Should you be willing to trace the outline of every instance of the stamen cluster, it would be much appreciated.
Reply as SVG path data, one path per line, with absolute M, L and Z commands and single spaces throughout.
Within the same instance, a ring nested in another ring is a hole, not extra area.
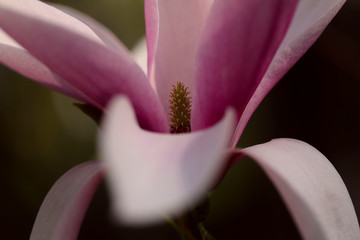
M 170 123 L 170 133 L 174 134 L 178 133 L 182 133 L 191 132 L 190 120 L 191 118 L 191 98 L 189 95 L 188 87 L 185 87 L 183 83 L 177 82 L 176 86 L 172 85 L 172 89 L 169 95 L 170 98 L 169 103 L 170 104 L 169 108 L 170 112 L 169 111 Z

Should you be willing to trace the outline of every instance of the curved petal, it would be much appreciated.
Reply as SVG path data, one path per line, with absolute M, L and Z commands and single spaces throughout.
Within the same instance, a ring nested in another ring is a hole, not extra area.
M 162 103 L 165 109 L 168 109 L 169 94 L 173 85 L 180 81 L 186 85 L 189 89 L 191 95 L 193 86 L 195 54 L 203 27 L 213 0 L 174 0 L 170 1 L 166 0 L 155 0 L 146 2 L 146 23 L 148 43 L 149 62 L 148 75 L 152 84 L 155 88 Z
M 241 150 L 235 150 L 234 155 L 239 154 L 240 160 L 243 154 L 247 155 L 257 162 L 266 173 L 279 191 L 294 219 L 304 239 L 313 240 L 339 240 L 337 239 L 351 240 L 360 239 L 360 233 L 359 226 L 353 205 L 348 192 L 340 176 L 330 162 L 319 152 L 311 146 L 303 142 L 292 139 L 276 139 L 264 144 L 257 145 Z
M 29 18 L 35 18 L 44 22 L 55 25 L 60 26 L 72 32 L 76 33 L 100 43 L 103 43 L 98 36 L 87 26 L 81 22 L 74 18 L 40 1 L 36 0 L 14 0 L 10 1 L 6 0 L 0 0 L 0 6 L 2 10 L 8 11 L 15 12 L 19 15 L 23 15 Z M 31 34 L 28 35 L 31 36 Z
M 0 26 L 13 38 L 51 70 L 96 102 L 99 108 L 104 108 L 110 99 L 118 93 L 124 93 L 129 97 L 134 105 L 141 126 L 150 130 L 164 132 L 168 131 L 166 115 L 156 95 L 152 89 L 143 72 L 128 54 L 110 49 L 87 36 L 74 27 L 76 31 L 72 30 L 69 26 L 64 26 L 57 23 L 64 18 L 73 18 L 62 12 L 39 1 L 27 0 L 14 0 L 15 4 L 8 4 L 8 0 L 0 0 Z M 48 11 L 45 16 L 51 20 L 43 18 L 44 11 Z M 60 20 L 54 20 L 58 15 Z M 87 26 L 75 19 L 81 25 Z M 50 16 L 52 12 L 54 16 Z
M 310 47 L 316 40 L 328 24 L 340 9 L 345 2 L 345 0 L 319 0 L 315 1 L 311 0 L 301 0 L 295 14 L 294 18 L 284 39 L 267 71 L 245 109 L 243 114 L 241 117 L 233 142 L 233 146 L 235 146 L 241 135 L 248 121 L 255 110 L 263 99 L 272 88 L 283 76 Z
M 77 10 L 64 5 L 59 4 L 55 3 L 48 3 L 52 6 L 79 20 L 87 25 L 102 41 L 106 46 L 117 51 L 118 51 L 124 52 L 124 54 L 129 54 L 128 50 L 120 40 L 107 28 L 97 21 L 91 17 Z
M 229 110 L 221 121 L 211 128 L 194 133 L 173 135 L 154 133 L 142 130 L 137 124 L 132 107 L 127 99 L 120 97 L 111 104 L 108 115 L 106 116 L 100 140 L 100 148 L 106 168 L 109 172 L 108 180 L 112 197 L 112 204 L 117 217 L 121 221 L 132 224 L 143 224 L 162 220 L 164 214 L 173 215 L 185 210 L 206 194 L 216 181 L 222 172 L 225 162 L 225 150 L 231 138 L 235 116 L 233 111 Z
M 0 62 L 8 67 L 33 80 L 52 89 L 80 100 L 90 102 L 90 100 L 79 91 L 67 83 L 54 73 L 49 70 L 46 66 L 33 57 L 24 49 L 19 45 L 4 32 L 0 28 Z
M 65 240 L 76 240 L 84 216 L 92 198 L 99 184 L 103 178 L 103 169 L 99 162 L 92 161 L 81 164 L 73 168 L 65 174 L 56 182 L 47 195 L 42 204 L 37 216 L 31 233 L 30 240 Z
M 265 1 L 259 0 L 224 0 L 215 2 L 212 8 L 203 34 L 200 43 L 196 61 L 195 91 L 193 104 L 192 129 L 202 129 L 212 125 L 220 119 L 227 107 L 232 106 L 237 110 L 239 119 L 249 100 L 259 83 L 283 39 L 293 16 L 298 0 L 269 0 Z

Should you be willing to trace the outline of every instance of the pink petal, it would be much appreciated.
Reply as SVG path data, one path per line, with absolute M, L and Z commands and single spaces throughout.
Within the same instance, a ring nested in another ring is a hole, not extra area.
M 76 240 L 84 216 L 92 198 L 99 184 L 103 178 L 103 170 L 99 162 L 92 161 L 81 164 L 73 168 L 61 177 L 53 186 L 45 198 L 39 211 L 29 240 Z
M 195 65 L 195 54 L 203 27 L 213 0 L 159 0 L 145 1 L 147 38 L 148 42 L 148 76 L 153 86 L 156 90 L 165 109 L 168 109 L 169 94 L 172 87 L 179 81 L 186 85 L 192 94 Z
M 137 124 L 132 107 L 126 98 L 121 97 L 113 101 L 103 124 L 103 130 L 100 140 L 100 148 L 106 168 L 109 172 L 108 181 L 112 198 L 112 204 L 116 215 L 120 221 L 133 224 L 143 224 L 162 220 L 165 214 L 173 215 L 185 210 L 206 194 L 216 181 L 222 172 L 225 162 L 225 150 L 231 138 L 235 117 L 234 112 L 229 110 L 221 121 L 211 128 L 193 133 L 172 135 L 155 133 L 142 130 Z
M 264 144 L 257 145 L 241 150 L 235 150 L 234 155 L 239 154 L 241 160 L 242 154 L 246 154 L 256 161 L 269 177 L 279 191 L 294 219 L 304 239 L 315 240 L 323 239 L 330 240 L 347 239 L 360 239 L 360 234 L 359 227 L 355 211 L 348 192 L 340 176 L 330 162 L 319 152 L 311 146 L 303 142 L 292 139 L 276 139 Z
M 100 43 L 103 43 L 98 36 L 87 26 L 81 22 L 74 18 L 40 1 L 34 0 L 10 0 L 12 1 L 4 0 L 0 0 L 0 6 L 3 11 L 8 11 L 13 12 L 19 15 L 23 15 L 29 18 L 34 18 L 53 25 L 60 26 L 72 32 L 76 33 Z M 0 22 L 5 22 L 4 20 Z M 27 35 L 31 36 L 32 34 Z
M 129 54 L 128 50 L 122 42 L 107 28 L 97 21 L 91 17 L 77 10 L 64 5 L 53 3 L 49 4 L 54 7 L 77 19 L 84 23 L 99 37 L 106 46 L 117 51 L 121 51 L 125 54 Z
M 233 106 L 237 111 L 239 119 L 249 100 L 259 83 L 285 35 L 297 5 L 298 0 L 241 0 L 225 0 L 221 1 L 215 1 L 201 39 L 196 61 L 195 91 L 193 103 L 192 129 L 201 129 L 210 126 L 219 120 L 228 106 Z
M 54 73 L 52 72 L 44 65 L 32 56 L 5 33 L 0 29 L 0 62 L 12 69 L 27 77 L 32 79 L 35 81 L 52 89 L 60 92 L 83 101 L 91 101 L 78 90 L 73 87 L 67 83 Z
M 132 60 L 130 55 L 120 51 L 115 51 L 104 46 L 94 39 L 88 36 L 87 30 L 94 34 L 86 25 L 64 13 L 39 1 L 27 0 L 15 0 L 10 5 L 8 1 L 0 0 L 0 26 L 13 38 L 18 42 L 34 56 L 69 83 L 95 101 L 98 107 L 103 108 L 113 96 L 119 93 L 124 93 L 130 98 L 135 107 L 138 119 L 142 127 L 155 131 L 168 131 L 166 116 L 158 99 L 142 71 L 136 63 Z M 70 20 L 74 27 L 66 25 Z
M 147 70 L 148 68 L 147 74 L 149 80 L 150 78 L 152 66 L 156 51 L 158 41 L 159 27 L 159 19 L 158 4 L 158 0 L 147 0 L 145 1 L 144 2 L 145 20 L 146 26 L 146 31 L 147 53 Z
M 241 135 L 241 134 L 252 114 L 265 96 L 271 89 L 295 63 L 308 49 L 317 39 L 328 24 L 336 14 L 345 2 L 345 0 L 301 0 L 298 7 L 293 20 L 286 35 L 275 56 L 260 84 L 251 98 L 240 120 L 235 137 L 234 136 L 233 145 L 235 146 Z

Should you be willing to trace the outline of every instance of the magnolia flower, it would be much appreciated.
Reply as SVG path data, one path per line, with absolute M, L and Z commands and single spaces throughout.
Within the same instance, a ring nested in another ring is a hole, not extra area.
M 337 172 L 324 156 L 306 143 L 290 139 L 280 139 L 240 150 L 234 148 L 250 117 L 266 94 L 313 43 L 344 3 L 344 0 L 244 0 L 240 1 L 234 0 L 145 0 L 145 9 L 148 59 L 146 74 L 135 62 L 126 48 L 105 28 L 84 14 L 63 6 L 51 6 L 36 0 L 0 0 L 0 27 L 4 32 L 0 32 L 0 61 L 16 71 L 44 85 L 97 107 L 105 113 L 100 140 L 101 162 L 87 162 L 75 167 L 58 180 L 45 199 L 39 212 L 30 239 L 75 239 L 89 203 L 102 177 L 106 172 L 115 216 L 121 221 L 130 224 L 143 224 L 159 221 L 166 215 L 174 216 L 186 210 L 202 198 L 218 181 L 224 170 L 238 161 L 246 154 L 260 165 L 274 183 L 288 207 L 303 237 L 307 239 L 358 239 L 360 235 L 357 220 L 351 200 L 344 184 Z M 169 135 L 170 131 L 186 133 Z

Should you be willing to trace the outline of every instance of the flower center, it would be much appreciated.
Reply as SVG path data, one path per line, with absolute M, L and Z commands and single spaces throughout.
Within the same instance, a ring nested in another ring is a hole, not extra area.
M 190 120 L 191 118 L 191 97 L 189 97 L 189 93 L 188 89 L 182 82 L 177 82 L 176 86 L 172 84 L 172 89 L 169 95 L 170 98 L 169 103 L 170 131 L 170 133 L 174 134 L 181 133 L 191 132 Z

